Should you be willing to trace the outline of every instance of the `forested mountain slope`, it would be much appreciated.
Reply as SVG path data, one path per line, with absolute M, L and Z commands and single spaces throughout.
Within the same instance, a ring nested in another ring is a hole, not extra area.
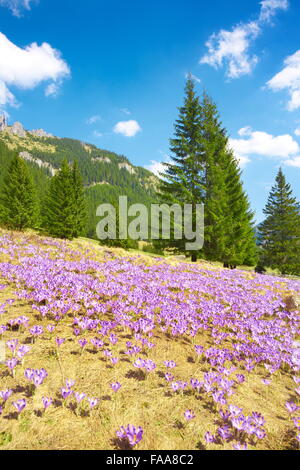
M 0 127 L 0 185 L 12 157 L 16 152 L 25 160 L 30 167 L 38 188 L 39 195 L 42 200 L 51 177 L 60 166 L 61 162 L 65 158 L 70 162 L 77 160 L 81 171 L 86 192 L 86 196 L 88 203 L 88 224 L 86 236 L 95 237 L 96 215 L 96 207 L 102 203 L 117 203 L 119 195 L 127 195 L 129 203 L 143 203 L 147 205 L 154 201 L 158 180 L 151 172 L 142 167 L 133 166 L 126 157 L 77 140 L 52 136 L 41 129 L 33 131 L 26 131 L 20 123 L 16 123 L 12 126 L 7 126 L 3 118 Z

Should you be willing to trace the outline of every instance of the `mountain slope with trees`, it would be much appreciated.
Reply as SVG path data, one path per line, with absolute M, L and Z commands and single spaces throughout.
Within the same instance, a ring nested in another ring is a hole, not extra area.
M 24 130 L 20 124 L 16 134 L 13 127 L 7 127 L 0 132 L 0 188 L 3 184 L 3 179 L 13 158 L 17 154 L 28 164 L 37 187 L 38 199 L 42 200 L 47 192 L 51 178 L 59 169 L 64 159 L 70 163 L 77 161 L 79 173 L 81 173 L 88 207 L 86 235 L 92 238 L 96 237 L 95 231 L 96 223 L 96 208 L 99 204 L 109 202 L 117 205 L 119 195 L 127 195 L 129 203 L 143 203 L 147 205 L 156 200 L 156 192 L 159 180 L 149 171 L 144 168 L 132 165 L 126 157 L 74 139 L 53 137 L 46 134 L 36 135 Z

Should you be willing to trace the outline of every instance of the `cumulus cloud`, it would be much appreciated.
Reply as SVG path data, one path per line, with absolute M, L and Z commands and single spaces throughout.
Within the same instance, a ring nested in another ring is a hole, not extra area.
M 292 55 L 287 57 L 284 61 L 284 68 L 278 73 L 269 81 L 267 83 L 268 88 L 275 92 L 283 90 L 287 90 L 289 94 L 290 98 L 287 106 L 289 111 L 293 111 L 300 108 L 300 49 Z
M 250 56 L 249 49 L 251 42 L 256 38 L 259 33 L 259 28 L 256 22 L 237 26 L 231 31 L 222 30 L 218 33 L 211 36 L 207 42 L 208 52 L 199 62 L 203 64 L 207 64 L 216 68 L 222 67 L 226 62 L 227 68 L 226 75 L 230 78 L 236 78 L 250 73 L 259 59 L 255 56 Z
M 153 173 L 157 176 L 160 177 L 160 173 L 163 173 L 165 169 L 164 168 L 163 163 L 155 160 L 151 160 L 149 165 L 144 165 L 146 166 L 144 167 Z
M 33 89 L 43 82 L 49 82 L 45 90 L 45 96 L 55 96 L 63 79 L 70 74 L 70 70 L 67 64 L 61 57 L 60 52 L 53 48 L 47 43 L 43 43 L 40 47 L 36 42 L 22 48 L 12 43 L 4 34 L 0 33 L 0 102 L 2 106 L 16 104 L 16 99 L 8 87 L 15 87 L 21 89 Z
M 0 0 L 0 6 L 9 8 L 12 12 L 14 16 L 19 17 L 22 15 L 23 10 L 31 10 L 31 8 L 32 4 L 36 4 L 40 1 L 38 0 Z
M 101 116 L 99 115 L 94 115 L 90 117 L 86 120 L 86 123 L 89 125 L 95 124 L 95 123 L 100 121 L 101 120 Z
M 254 41 L 262 31 L 262 27 L 276 14 L 277 10 L 286 10 L 288 7 L 288 0 L 265 0 L 261 2 L 261 8 L 259 16 L 257 20 L 246 23 L 241 23 L 235 26 L 230 30 L 223 29 L 216 33 L 212 34 L 206 43 L 208 51 L 200 60 L 200 64 L 207 64 L 215 68 L 220 68 L 226 65 L 226 74 L 228 78 L 233 79 L 238 78 L 243 75 L 247 75 L 251 73 L 258 61 L 258 57 L 250 53 L 250 48 Z
M 236 155 L 244 164 L 250 161 L 250 157 L 253 155 L 258 155 L 282 160 L 286 164 L 290 161 L 294 160 L 300 153 L 300 149 L 299 145 L 290 134 L 275 136 L 262 131 L 255 131 L 248 127 L 244 127 L 238 132 L 241 137 L 246 137 L 248 138 L 234 139 L 229 139 L 229 146 L 232 148 Z
M 291 159 L 286 160 L 284 163 L 288 166 L 299 168 L 300 168 L 300 156 L 297 156 Z
M 261 9 L 259 19 L 261 21 L 269 21 L 276 15 L 276 11 L 279 9 L 283 10 L 287 10 L 289 5 L 288 0 L 263 0 L 261 3 Z
M 164 163 L 170 163 L 171 161 L 171 159 L 168 154 L 165 153 L 160 150 L 159 151 L 163 159 L 163 161 L 151 160 L 149 165 L 145 165 L 145 168 L 152 172 L 153 173 L 157 176 L 161 178 L 162 177 L 161 174 L 164 173 L 165 173 L 165 168 L 163 164 Z
M 114 127 L 114 132 L 118 134 L 121 134 L 127 137 L 134 137 L 137 133 L 141 131 L 141 128 L 137 121 L 133 120 L 130 120 L 126 121 L 121 121 L 117 123 Z
M 300 127 L 296 129 L 295 130 L 294 132 L 296 136 L 300 136 Z

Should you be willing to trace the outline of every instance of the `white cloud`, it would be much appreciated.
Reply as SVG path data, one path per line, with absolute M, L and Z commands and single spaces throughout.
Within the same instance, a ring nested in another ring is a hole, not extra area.
M 247 127 L 241 128 L 238 132 L 238 134 L 241 136 L 250 136 L 252 133 L 252 128 L 249 126 L 245 126 Z
M 56 97 L 58 95 L 60 87 L 60 83 L 51 83 L 46 87 L 45 92 L 45 96 L 50 97 L 48 96 Z
M 149 165 L 145 165 L 145 168 L 152 172 L 153 173 L 157 176 L 161 178 L 161 173 L 165 173 L 165 168 L 163 164 L 164 163 L 170 163 L 171 161 L 171 159 L 168 154 L 165 153 L 160 150 L 159 151 L 163 158 L 163 161 L 151 160 Z
M 284 165 L 300 168 L 300 156 L 297 156 L 291 159 L 289 159 L 284 162 L 286 164 Z
M 160 173 L 162 173 L 164 172 L 164 168 L 163 163 L 155 160 L 151 160 L 149 165 L 145 165 L 145 168 L 152 172 L 153 173 L 157 176 L 160 177 Z
M 288 159 L 295 158 L 300 152 L 300 145 L 294 140 L 292 136 L 288 134 L 276 136 L 260 131 L 253 131 L 250 127 L 240 129 L 239 135 L 249 138 L 233 139 L 229 139 L 229 145 L 233 150 L 238 159 L 241 159 L 244 164 L 250 161 L 250 156 L 255 155 L 265 156 L 266 157 L 280 159 L 287 163 Z
M 200 63 L 209 65 L 215 68 L 220 68 L 225 65 L 226 67 L 226 74 L 230 79 L 238 78 L 243 75 L 247 75 L 251 73 L 258 61 L 258 56 L 249 53 L 250 46 L 262 31 L 262 26 L 269 21 L 276 14 L 277 10 L 285 10 L 288 6 L 288 0 L 265 0 L 261 2 L 261 9 L 257 20 L 246 23 L 241 23 L 235 26 L 230 31 L 223 29 L 216 33 L 212 34 L 206 44 L 208 51 L 201 59 Z
M 101 116 L 99 115 L 94 115 L 92 116 L 86 120 L 86 123 L 89 125 L 91 125 L 95 123 L 100 121 L 101 120 Z
M 2 112 L 2 107 L 6 105 L 17 107 L 18 105 L 13 95 L 8 89 L 5 84 L 5 83 L 0 80 L 0 108 Z
M 126 121 L 122 121 L 116 124 L 114 128 L 114 132 L 118 134 L 121 134 L 127 137 L 134 137 L 137 133 L 141 131 L 141 128 L 137 121 L 133 120 L 130 120 Z
M 256 38 L 259 33 L 259 28 L 257 22 L 250 22 L 252 23 L 238 25 L 231 31 L 222 30 L 218 33 L 211 36 L 207 42 L 208 52 L 199 62 L 203 64 L 207 64 L 216 68 L 222 67 L 225 63 L 227 65 L 227 69 L 226 73 L 229 78 L 237 78 L 243 75 L 251 73 L 258 60 L 256 56 L 250 56 L 248 52 L 251 42 Z
M 283 10 L 287 10 L 289 5 L 289 4 L 288 0 L 263 0 L 261 3 L 261 10 L 259 18 L 260 21 L 270 21 L 272 17 L 276 15 L 276 10 L 280 9 Z
M 278 73 L 269 81 L 268 80 L 267 85 L 272 91 L 276 92 L 282 90 L 287 90 L 290 96 L 290 100 L 288 103 L 288 110 L 292 111 L 300 108 L 300 48 L 297 52 L 292 55 L 287 57 L 284 61 L 285 67 Z
M 0 6 L 9 8 L 12 12 L 14 16 L 19 17 L 21 16 L 23 10 L 31 10 L 31 4 L 36 4 L 40 1 L 38 0 L 0 0 Z
M 296 129 L 295 130 L 294 132 L 296 136 L 300 136 L 300 127 Z
M 9 88 L 11 86 L 22 89 L 33 89 L 43 82 L 51 81 L 46 88 L 45 93 L 47 96 L 56 95 L 62 80 L 70 74 L 70 70 L 67 64 L 60 56 L 60 52 L 53 48 L 48 43 L 44 43 L 40 46 L 35 42 L 24 48 L 17 46 L 10 41 L 4 34 L 0 33 L 0 100 L 2 105 L 12 105 L 17 102 Z

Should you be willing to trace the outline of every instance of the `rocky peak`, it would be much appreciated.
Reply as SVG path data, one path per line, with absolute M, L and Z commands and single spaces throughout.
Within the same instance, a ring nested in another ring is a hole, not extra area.
M 49 133 L 48 133 L 42 129 L 38 129 L 30 131 L 30 135 L 31 134 L 37 137 L 53 137 L 53 135 Z
M 9 132 L 20 137 L 24 137 L 26 136 L 26 132 L 23 126 L 20 122 L 15 122 L 11 127 L 9 130 L 11 131 Z
M 0 118 L 0 132 L 6 129 L 7 127 L 7 120 L 5 115 L 1 115 Z

